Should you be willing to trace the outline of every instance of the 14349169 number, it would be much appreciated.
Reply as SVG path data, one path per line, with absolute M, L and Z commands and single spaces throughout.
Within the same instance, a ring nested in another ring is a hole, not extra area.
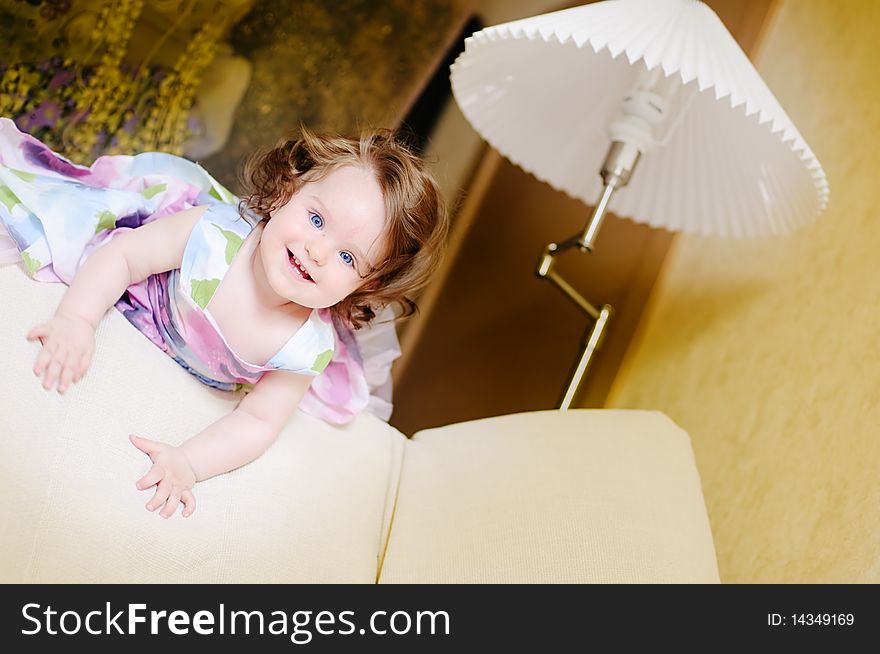
M 828 626 L 851 626 L 854 622 L 854 615 L 842 613 L 795 613 L 790 615 L 791 625 L 808 626 L 819 625 Z

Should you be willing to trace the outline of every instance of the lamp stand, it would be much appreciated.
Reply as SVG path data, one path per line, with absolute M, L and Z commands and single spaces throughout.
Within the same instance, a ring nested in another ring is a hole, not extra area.
M 598 310 L 575 289 L 552 269 L 557 257 L 568 249 L 576 248 L 583 253 L 592 251 L 597 233 L 606 213 L 609 202 L 615 190 L 626 185 L 640 154 L 639 150 L 626 142 L 613 141 L 602 167 L 601 174 L 604 184 L 602 194 L 592 213 L 591 217 L 583 230 L 559 244 L 551 243 L 545 247 L 536 270 L 538 276 L 551 282 L 581 309 L 593 322 L 584 335 L 578 359 L 570 374 L 568 383 L 559 402 L 559 408 L 565 410 L 570 408 L 596 351 L 600 345 L 605 328 L 613 312 L 612 306 L 605 304 Z

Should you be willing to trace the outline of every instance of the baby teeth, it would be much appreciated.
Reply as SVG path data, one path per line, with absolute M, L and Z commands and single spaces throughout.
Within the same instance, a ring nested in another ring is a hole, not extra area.
M 308 274 L 305 268 L 298 259 L 295 255 L 292 255 L 293 260 L 297 267 L 304 275 L 308 275 Z

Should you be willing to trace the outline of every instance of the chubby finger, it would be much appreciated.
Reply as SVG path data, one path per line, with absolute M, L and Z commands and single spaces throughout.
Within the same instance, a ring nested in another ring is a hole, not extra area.
M 32 328 L 26 335 L 26 340 L 31 341 L 37 340 L 44 337 L 48 336 L 50 330 L 47 324 L 43 323 Z
M 172 491 L 159 514 L 162 517 L 167 519 L 174 515 L 180 503 L 180 492 Z
M 151 456 L 161 450 L 161 443 L 133 434 L 129 434 L 129 438 L 133 445 L 146 454 Z
M 35 375 L 39 376 L 43 376 L 46 368 L 53 359 L 55 345 L 52 341 L 43 342 L 43 346 L 38 355 L 33 370 Z
M 75 372 L 74 366 L 78 355 L 69 352 L 62 366 L 58 386 L 58 390 L 59 394 L 63 394 L 70 385 L 74 378 Z
M 152 512 L 165 503 L 169 496 L 173 487 L 171 481 L 167 478 L 163 478 L 159 483 L 153 497 L 146 505 L 147 510 Z
M 164 471 L 162 467 L 154 463 L 146 474 L 136 482 L 136 488 L 139 490 L 145 490 L 159 483 L 164 476 Z
M 184 506 L 182 514 L 183 517 L 189 517 L 195 511 L 196 505 L 195 497 L 190 490 L 186 490 L 181 493 L 180 500 Z
M 56 385 L 61 369 L 61 362 L 56 359 L 53 359 L 46 368 L 43 380 L 43 389 L 50 390 Z

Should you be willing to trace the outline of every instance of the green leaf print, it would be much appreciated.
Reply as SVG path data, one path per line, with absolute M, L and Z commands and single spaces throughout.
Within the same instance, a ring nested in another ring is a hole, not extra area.
M 153 198 L 156 195 L 166 190 L 167 184 L 163 183 L 148 187 L 141 191 L 141 194 L 144 198 L 149 199 Z
M 227 243 L 225 251 L 225 258 L 227 265 L 230 265 L 235 255 L 241 247 L 243 243 L 242 237 L 232 231 L 224 230 L 214 223 L 214 227 L 216 227 L 226 239 Z
M 7 210 L 11 212 L 14 206 L 20 202 L 18 198 L 12 193 L 11 189 L 7 186 L 0 186 L 0 200 L 7 208 Z
M 311 369 L 312 370 L 319 373 L 323 371 L 327 366 L 332 359 L 333 351 L 332 349 L 328 349 L 317 356 Z
M 115 228 L 116 224 L 116 214 L 107 210 L 103 210 L 96 214 L 96 217 L 98 221 L 95 230 L 95 234 L 106 230 L 111 230 Z
M 33 276 L 42 266 L 41 262 L 34 258 L 29 255 L 26 251 L 21 251 L 21 257 L 30 275 Z
M 9 168 L 10 172 L 14 174 L 21 179 L 26 182 L 32 182 L 37 176 L 33 173 L 28 172 Z
M 202 309 L 206 308 L 216 290 L 220 283 L 221 279 L 215 279 L 199 280 L 193 279 L 191 282 L 191 297 Z
M 234 195 L 226 188 L 214 180 L 212 187 L 209 194 L 222 202 L 229 204 L 234 201 Z

